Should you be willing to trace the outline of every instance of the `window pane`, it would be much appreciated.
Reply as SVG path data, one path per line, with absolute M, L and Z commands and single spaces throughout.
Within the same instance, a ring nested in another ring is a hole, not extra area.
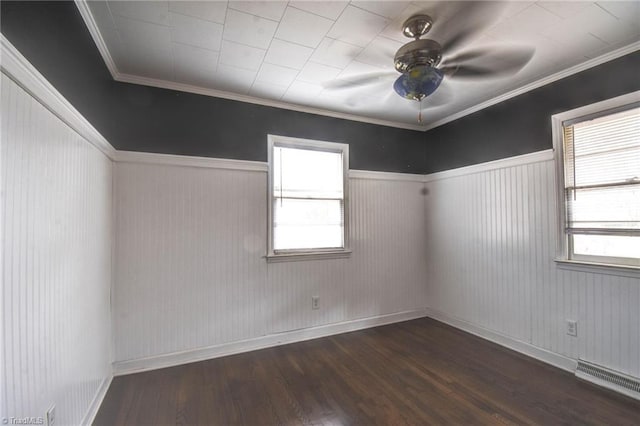
M 640 107 L 578 123 L 573 126 L 573 143 L 564 150 L 569 154 L 568 163 L 575 162 L 575 185 L 580 186 L 627 181 L 634 178 L 640 179 Z M 572 167 L 573 163 L 566 166 Z
M 273 238 L 274 250 L 328 248 L 343 248 L 343 204 L 341 200 L 311 200 L 289 199 L 274 199 L 273 203 L 274 221 L 274 227 Z
M 273 184 L 274 190 L 274 197 L 302 197 L 325 198 L 343 198 L 343 166 L 342 153 L 318 151 L 279 147 L 275 146 L 274 151 L 273 164 L 274 180 Z
M 574 200 L 573 191 L 569 191 L 568 200 L 569 226 L 575 228 L 627 228 L 640 229 L 640 184 L 609 188 L 586 189 L 577 191 Z
M 640 258 L 640 237 L 634 236 L 620 236 L 598 235 L 573 235 L 573 253 L 580 255 L 585 255 L 609 257 L 628 258 Z
M 570 246 L 570 258 L 587 260 L 591 256 L 600 261 L 628 264 L 640 264 L 640 195 L 640 108 L 635 107 L 568 125 L 564 129 L 564 141 L 566 204 L 568 239 Z
M 582 142 L 576 145 L 576 155 L 579 156 L 592 154 L 598 152 L 615 150 L 633 147 L 638 145 L 638 135 L 640 131 L 640 108 L 633 108 L 625 111 L 608 115 L 591 120 L 581 122 L 574 125 L 575 139 Z
M 577 156 L 575 160 L 576 178 L 576 186 L 580 186 L 607 183 L 624 182 L 635 177 L 640 181 L 640 141 L 637 147 L 624 150 L 616 150 L 583 156 Z

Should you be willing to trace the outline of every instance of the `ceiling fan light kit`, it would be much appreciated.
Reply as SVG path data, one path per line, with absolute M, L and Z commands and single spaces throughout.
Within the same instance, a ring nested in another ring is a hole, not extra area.
M 393 87 L 395 92 L 406 99 L 413 100 L 420 102 L 426 97 L 430 95 L 437 90 L 441 83 L 444 75 L 440 70 L 430 65 L 419 65 L 413 67 L 407 72 L 398 77 L 394 83 Z M 422 123 L 422 105 L 420 105 L 420 110 L 418 116 L 418 122 Z
M 401 96 L 410 100 L 420 101 L 434 92 L 441 84 L 444 74 L 439 69 L 426 65 L 414 66 L 410 71 L 401 75 L 394 83 L 394 90 Z

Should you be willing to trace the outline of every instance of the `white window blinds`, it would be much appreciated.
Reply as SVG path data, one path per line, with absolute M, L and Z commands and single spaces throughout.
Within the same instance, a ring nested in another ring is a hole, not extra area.
M 564 149 L 565 193 L 567 210 L 566 229 L 569 240 L 569 256 L 576 259 L 587 258 L 598 261 L 636 265 L 640 265 L 640 107 L 628 109 L 576 122 L 564 124 Z
M 273 149 L 273 192 L 271 200 L 273 211 L 273 251 L 332 249 L 344 248 L 344 185 L 343 152 L 338 152 L 280 146 L 275 145 Z

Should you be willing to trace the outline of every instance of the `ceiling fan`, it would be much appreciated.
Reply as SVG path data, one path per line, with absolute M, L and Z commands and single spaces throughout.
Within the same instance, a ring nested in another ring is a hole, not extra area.
M 515 74 L 529 62 L 535 52 L 534 48 L 523 46 L 491 46 L 464 50 L 456 53 L 459 47 L 464 44 L 478 29 L 470 26 L 460 28 L 452 34 L 441 44 L 437 41 L 421 37 L 427 34 L 433 27 L 434 21 L 429 14 L 417 14 L 408 18 L 402 26 L 402 32 L 406 37 L 415 39 L 400 47 L 393 58 L 394 68 L 401 76 L 392 71 L 368 74 L 343 80 L 334 80 L 326 83 L 325 88 L 332 89 L 353 88 L 381 82 L 395 78 L 391 86 L 397 94 L 406 99 L 420 102 L 420 110 L 418 121 L 422 122 L 422 100 L 436 92 L 445 79 L 476 80 Z M 445 97 L 434 103 L 428 106 L 437 106 L 449 100 Z

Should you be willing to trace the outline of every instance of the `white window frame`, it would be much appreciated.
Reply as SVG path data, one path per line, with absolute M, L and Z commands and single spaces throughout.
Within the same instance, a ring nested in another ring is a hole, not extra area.
M 555 261 L 563 268 L 587 272 L 597 272 L 634 277 L 640 277 L 640 267 L 615 262 L 616 258 L 592 256 L 574 256 L 570 258 L 569 236 L 565 233 L 567 214 L 567 209 L 565 197 L 565 181 L 564 174 L 565 170 L 563 145 L 564 133 L 563 123 L 584 117 L 615 110 L 640 102 L 640 90 L 631 93 L 564 112 L 556 114 L 551 117 L 552 125 L 554 156 L 556 171 L 556 195 L 558 216 L 557 221 L 557 249 Z
M 268 238 L 267 261 L 272 262 L 298 260 L 306 260 L 327 259 L 348 257 L 351 252 L 349 242 L 349 183 L 348 179 L 349 173 L 349 148 L 348 144 L 281 136 L 268 134 L 268 183 L 267 187 L 268 215 Z M 275 251 L 273 244 L 274 222 L 273 208 L 274 196 L 274 188 L 273 153 L 276 146 L 328 152 L 338 152 L 342 153 L 343 168 L 343 248 L 314 249 L 310 250 L 305 249 L 283 250 Z

